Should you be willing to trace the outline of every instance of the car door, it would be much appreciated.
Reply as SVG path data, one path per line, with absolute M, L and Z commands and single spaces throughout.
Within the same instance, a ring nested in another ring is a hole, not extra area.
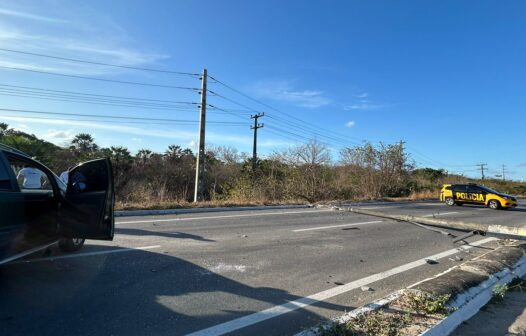
M 485 199 L 485 197 L 482 190 L 479 186 L 472 185 L 468 185 L 467 188 L 468 197 L 470 201 L 471 202 L 475 203 L 480 204 L 484 203 Z
M 23 233 L 17 237 L 15 241 L 17 252 L 19 252 L 51 242 L 58 238 L 58 227 L 57 222 L 59 194 L 54 175 L 49 169 L 39 163 L 24 156 L 18 155 L 14 153 L 5 153 L 5 157 L 9 166 L 16 185 L 16 193 L 21 196 L 24 214 Z
M 453 199 L 456 201 L 462 202 L 466 202 L 468 201 L 467 196 L 467 190 L 466 185 L 455 185 L 452 187 L 453 191 Z
M 72 169 L 69 173 L 68 183 L 66 192 L 63 196 L 59 213 L 59 220 L 61 235 L 68 238 L 79 238 L 105 240 L 112 240 L 114 232 L 114 189 L 112 167 L 110 159 L 99 159 L 84 163 Z
M 19 236 L 23 233 L 25 226 L 24 198 L 17 186 L 12 173 L 3 153 L 0 150 L 0 261 L 15 253 L 14 248 L 14 244 Z

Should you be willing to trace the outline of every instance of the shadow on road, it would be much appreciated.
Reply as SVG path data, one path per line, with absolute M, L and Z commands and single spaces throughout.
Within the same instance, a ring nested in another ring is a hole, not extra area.
M 211 240 L 198 235 L 196 235 L 180 232 L 171 232 L 153 231 L 141 229 L 129 228 L 115 228 L 115 232 L 119 234 L 131 235 L 144 236 L 148 235 L 166 237 L 170 238 L 185 239 L 190 239 L 198 241 L 211 242 L 215 242 L 215 240 Z
M 49 261 L 8 264 L 0 267 L 0 335 L 182 335 L 250 314 L 277 305 L 299 299 L 299 297 L 279 288 L 249 286 L 182 259 L 167 255 L 160 248 L 159 253 L 140 250 L 135 251 Z M 306 310 L 300 310 L 303 321 L 321 321 L 322 317 Z M 88 246 L 81 252 L 94 252 L 116 248 L 112 246 Z M 322 302 L 316 306 L 342 311 L 353 307 L 344 307 Z M 267 334 L 282 334 L 275 325 Z

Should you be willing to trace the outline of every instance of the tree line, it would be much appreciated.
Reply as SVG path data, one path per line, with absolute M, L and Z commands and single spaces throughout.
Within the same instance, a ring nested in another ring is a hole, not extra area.
M 462 176 L 448 176 L 444 170 L 428 168 L 416 169 L 402 142 L 390 144 L 376 144 L 367 143 L 342 149 L 337 158 L 332 157 L 330 148 L 314 139 L 305 144 L 295 145 L 273 153 L 266 158 L 256 161 L 256 172 L 252 172 L 252 160 L 233 147 L 219 146 L 206 148 L 205 196 L 207 200 L 237 203 L 277 203 L 287 201 L 303 201 L 312 202 L 341 199 L 376 199 L 388 197 L 405 197 L 426 192 L 434 197 L 442 182 L 452 183 L 466 181 Z M 12 129 L 6 123 L 0 123 L 0 141 L 23 151 L 36 158 L 57 173 L 66 170 L 74 164 L 99 157 L 110 157 L 113 163 L 116 195 L 117 201 L 122 204 L 141 204 L 152 205 L 172 202 L 183 203 L 193 200 L 196 158 L 193 150 L 170 144 L 163 153 L 155 153 L 148 149 L 142 149 L 133 154 L 124 146 L 100 147 L 90 134 L 82 133 L 76 135 L 67 146 L 58 146 L 21 131 Z

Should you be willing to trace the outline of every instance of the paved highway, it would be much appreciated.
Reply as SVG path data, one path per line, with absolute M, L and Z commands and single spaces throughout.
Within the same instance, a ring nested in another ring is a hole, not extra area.
M 450 237 L 409 224 L 356 214 L 319 209 L 267 210 L 117 218 L 115 241 L 109 242 L 87 241 L 86 246 L 77 254 L 61 255 L 55 248 L 49 256 L 37 255 L 0 267 L 0 335 L 251 335 L 292 335 L 308 327 L 443 271 L 459 262 L 453 257 L 458 256 L 466 260 L 485 252 L 498 242 L 484 237 L 469 238 L 472 245 L 453 244 Z M 450 207 L 434 202 L 384 203 L 361 204 L 365 208 L 390 212 L 516 225 L 526 225 L 524 219 L 525 203 L 515 210 L 497 211 L 474 206 Z M 426 257 L 439 263 L 426 263 Z

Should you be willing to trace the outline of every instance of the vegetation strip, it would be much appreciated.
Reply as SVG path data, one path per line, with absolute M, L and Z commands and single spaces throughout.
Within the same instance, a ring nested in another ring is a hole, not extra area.
M 511 286 L 517 286 L 518 279 L 526 274 L 526 244 L 517 244 L 517 241 L 507 244 L 471 260 L 459 266 L 454 267 L 432 278 L 420 282 L 400 291 L 360 308 L 354 310 L 338 318 L 298 334 L 295 336 L 341 336 L 358 335 L 362 336 L 375 335 L 395 336 L 402 335 L 414 336 L 419 335 L 424 336 L 447 335 L 455 329 L 459 324 L 473 316 L 484 305 L 490 301 L 497 301 L 503 297 Z
M 438 199 L 440 187 L 444 184 L 474 182 L 480 181 L 449 173 L 443 169 L 416 168 L 403 143 L 385 144 L 373 144 L 369 143 L 343 148 L 338 156 L 331 155 L 331 150 L 323 143 L 313 140 L 307 143 L 277 150 L 256 162 L 255 175 L 252 171 L 252 160 L 249 155 L 229 146 L 206 146 L 206 160 L 205 197 L 210 201 L 204 206 L 223 206 L 307 203 L 338 200 L 378 200 L 404 197 L 409 200 L 428 199 Z M 77 163 L 100 157 L 111 157 L 114 170 L 116 205 L 116 210 L 149 209 L 167 209 L 192 207 L 194 189 L 196 153 L 191 149 L 172 144 L 158 154 L 147 148 L 140 149 L 134 153 L 124 146 L 101 147 L 91 134 L 84 133 L 72 134 L 71 140 L 59 146 L 13 127 L 4 122 L 0 122 L 0 142 L 25 152 L 59 174 Z M 484 185 L 512 195 L 526 195 L 526 183 L 485 178 Z

